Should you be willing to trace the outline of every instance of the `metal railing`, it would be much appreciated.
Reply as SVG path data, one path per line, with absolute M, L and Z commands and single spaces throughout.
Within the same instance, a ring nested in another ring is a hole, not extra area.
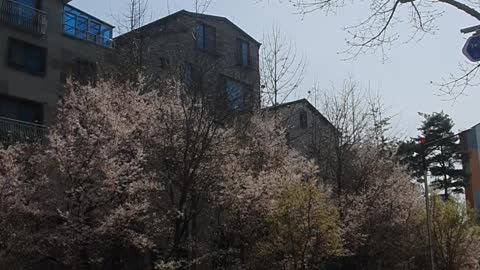
M 0 21 L 22 28 L 26 30 L 34 32 L 40 34 L 46 34 L 47 24 L 47 16 L 46 12 L 42 11 L 26 5 L 17 2 L 12 0 L 1 0 L 0 9 Z
M 0 117 L 0 142 L 7 144 L 17 143 L 18 142 L 23 143 L 38 142 L 42 143 L 46 141 L 47 129 L 45 126 L 27 122 L 17 120 L 3 117 Z

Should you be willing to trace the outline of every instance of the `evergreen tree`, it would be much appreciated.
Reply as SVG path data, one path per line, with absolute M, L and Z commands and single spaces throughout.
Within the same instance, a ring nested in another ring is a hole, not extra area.
M 422 183 L 423 165 L 422 150 L 419 143 L 420 138 L 424 138 L 427 145 L 425 149 L 426 161 L 430 174 L 433 179 L 432 186 L 443 193 L 442 197 L 447 200 L 452 193 L 463 193 L 464 181 L 464 177 L 462 171 L 459 167 L 461 163 L 461 158 L 458 139 L 452 130 L 454 124 L 450 116 L 442 111 L 439 113 L 426 114 L 420 113 L 424 118 L 421 126 L 418 130 L 420 131 L 420 136 L 409 140 L 401 144 L 398 152 L 402 163 L 406 164 L 413 177 Z

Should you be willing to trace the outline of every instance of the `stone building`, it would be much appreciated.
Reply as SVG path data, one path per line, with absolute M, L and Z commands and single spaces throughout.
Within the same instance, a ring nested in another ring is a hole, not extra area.
M 329 122 L 306 98 L 286 103 L 266 108 L 267 113 L 276 115 L 283 124 L 286 130 L 287 140 L 290 146 L 305 156 L 309 158 L 317 159 L 321 153 L 323 154 L 336 145 L 336 140 L 338 132 L 331 122 Z
M 68 4 L 69 0 L 0 0 L 0 56 L 2 60 L 0 66 L 0 141 L 32 139 L 44 134 L 45 126 L 53 122 L 58 101 L 62 93 L 62 87 L 67 76 L 72 75 L 81 81 L 94 80 L 97 66 L 97 62 L 101 61 L 112 46 L 112 26 Z
M 169 77 L 172 72 L 187 85 L 197 91 L 202 90 L 210 100 L 209 104 L 221 111 L 240 112 L 249 111 L 259 107 L 260 101 L 259 49 L 261 44 L 229 20 L 223 17 L 194 13 L 182 10 L 115 38 L 117 56 L 115 60 L 124 63 L 130 63 L 130 66 L 135 67 L 134 73 L 141 69 L 157 78 L 163 75 Z

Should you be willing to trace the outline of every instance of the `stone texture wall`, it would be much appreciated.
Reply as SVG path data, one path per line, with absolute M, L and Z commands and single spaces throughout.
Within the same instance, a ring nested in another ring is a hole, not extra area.
M 303 155 L 309 158 L 314 158 L 321 154 L 330 150 L 336 144 L 336 130 L 316 109 L 305 100 L 300 100 L 291 103 L 277 106 L 277 109 L 269 108 L 268 112 L 272 114 L 276 114 L 283 123 L 286 130 L 288 142 L 291 147 L 299 152 Z M 300 119 L 300 114 L 303 112 L 306 116 L 306 127 L 302 127 Z
M 218 108 L 225 109 L 225 95 L 224 88 L 225 78 L 230 78 L 242 83 L 249 90 L 246 96 L 246 103 L 249 111 L 259 107 L 260 99 L 259 51 L 260 45 L 226 20 L 211 16 L 184 12 L 179 12 L 178 14 L 167 17 L 116 39 L 116 50 L 123 62 L 134 62 L 140 66 L 144 66 L 147 73 L 151 74 L 156 77 L 175 75 L 181 79 L 184 75 L 184 67 L 188 64 L 192 66 L 195 82 L 200 84 L 198 88 L 206 92 L 212 100 L 211 104 Z M 203 24 L 215 28 L 216 32 L 216 48 L 215 52 L 195 48 L 195 28 L 197 24 Z M 249 42 L 250 64 L 247 68 L 237 65 L 238 49 L 238 38 Z M 139 55 L 135 55 L 138 50 L 142 51 Z

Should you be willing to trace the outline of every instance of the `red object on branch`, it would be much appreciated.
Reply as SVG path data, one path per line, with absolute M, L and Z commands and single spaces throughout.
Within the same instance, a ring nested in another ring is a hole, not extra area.
M 425 145 L 425 138 L 420 138 L 420 142 L 419 140 L 420 145 Z

